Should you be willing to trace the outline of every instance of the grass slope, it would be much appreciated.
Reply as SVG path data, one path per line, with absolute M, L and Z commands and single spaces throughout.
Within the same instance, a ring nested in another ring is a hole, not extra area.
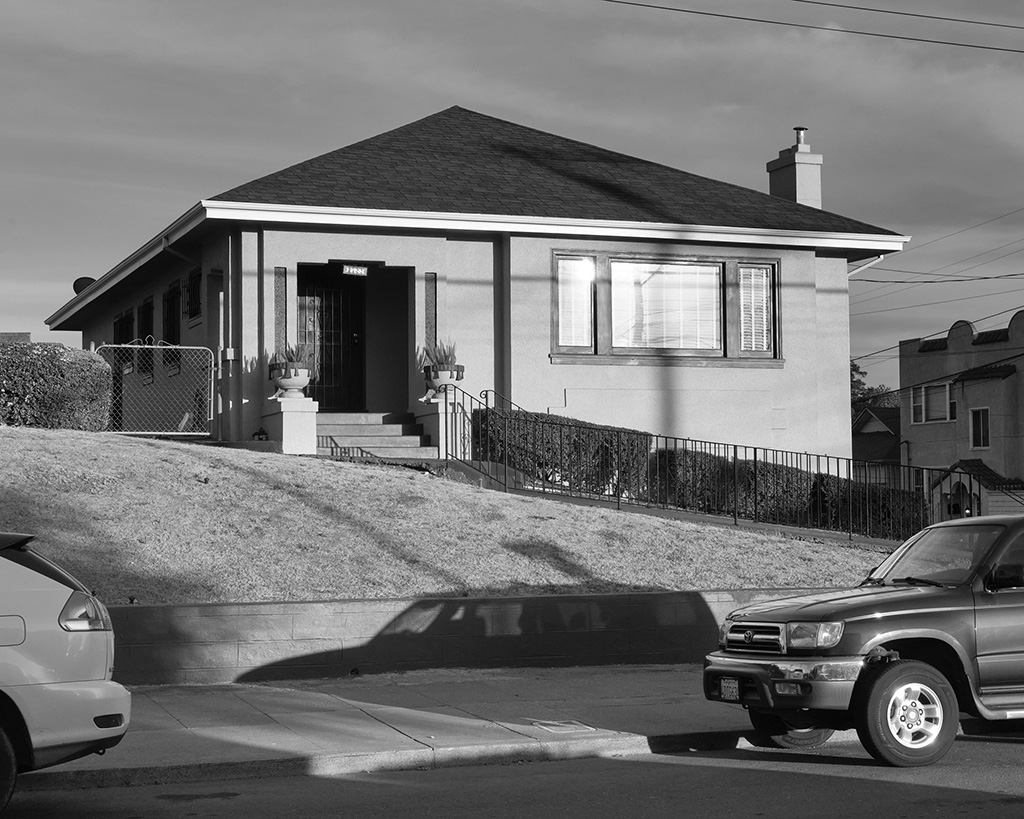
M 353 598 L 700 589 L 839 586 L 854 583 L 880 558 L 877 549 L 834 541 L 816 541 L 499 493 L 413 470 L 73 431 L 0 427 L 0 530 L 36 533 L 38 550 L 68 568 L 110 604 L 139 603 L 235 602 Z

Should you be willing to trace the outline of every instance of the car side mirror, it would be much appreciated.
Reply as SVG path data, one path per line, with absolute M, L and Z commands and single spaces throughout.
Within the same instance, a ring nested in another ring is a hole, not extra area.
M 1024 564 L 1003 564 L 995 567 L 989 580 L 988 585 L 989 590 L 994 590 L 1024 587 Z

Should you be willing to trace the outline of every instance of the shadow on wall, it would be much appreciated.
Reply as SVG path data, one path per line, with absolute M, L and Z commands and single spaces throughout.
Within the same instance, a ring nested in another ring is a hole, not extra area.
M 238 679 L 245 682 L 295 676 L 302 671 L 316 675 L 342 676 L 431 667 L 586 665 L 610 663 L 655 663 L 697 661 L 714 647 L 718 622 L 701 600 L 684 600 L 682 595 L 651 593 L 647 594 L 493 599 L 429 599 L 414 601 L 369 639 L 340 635 L 339 645 L 329 651 L 286 658 L 245 672 Z
M 545 666 L 700 662 L 717 643 L 717 624 L 725 612 L 752 599 L 779 596 L 781 592 L 636 592 L 612 594 L 483 598 L 436 598 L 413 600 L 363 600 L 298 603 L 210 604 L 195 606 L 124 606 L 112 608 L 117 641 L 116 679 L 127 684 L 250 682 L 279 679 L 334 678 L 423 668 Z

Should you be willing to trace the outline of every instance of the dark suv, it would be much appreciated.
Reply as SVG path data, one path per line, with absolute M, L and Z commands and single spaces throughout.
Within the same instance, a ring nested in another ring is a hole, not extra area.
M 953 744 L 961 713 L 985 720 L 1024 719 L 1024 516 L 993 516 L 943 522 L 926 528 L 897 548 L 858 587 L 774 600 L 742 608 L 729 614 L 720 629 L 719 650 L 705 659 L 704 688 L 706 698 L 745 706 L 756 734 L 778 747 L 805 748 L 820 745 L 837 729 L 856 728 L 861 744 L 878 760 L 894 766 L 924 766 L 942 758 Z

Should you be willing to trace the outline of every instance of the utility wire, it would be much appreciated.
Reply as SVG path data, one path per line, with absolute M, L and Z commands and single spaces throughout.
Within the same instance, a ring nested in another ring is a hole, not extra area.
M 988 276 L 966 277 L 959 278 L 952 276 L 928 280 L 907 280 L 875 279 L 859 278 L 850 280 L 851 283 L 907 284 L 919 285 L 932 284 L 941 284 L 990 281 L 1013 278 L 1019 278 L 1024 277 L 1024 273 L 1010 273 Z M 893 271 L 897 272 L 909 272 L 907 271 Z
M 979 324 L 984 321 L 1012 312 L 1024 309 L 1021 305 L 1004 310 L 989 315 L 972 321 L 971 324 Z M 867 358 L 876 356 L 883 353 L 898 349 L 900 345 L 896 344 L 864 355 L 853 358 L 850 360 L 857 361 Z M 923 340 L 938 336 L 944 333 L 948 333 L 948 330 L 937 331 L 933 333 L 919 337 Z
M 888 395 L 898 394 L 918 387 L 930 385 L 940 381 L 950 381 L 955 380 L 970 370 L 980 367 L 984 367 L 997 366 L 1001 364 L 1006 364 L 1024 357 L 1024 353 L 1017 353 L 1017 354 L 1000 359 L 973 366 L 966 369 L 933 377 L 918 383 L 899 387 L 880 393 L 875 394 L 871 396 L 872 400 L 876 398 Z
M 724 19 L 752 22 L 785 27 L 824 31 L 832 33 L 847 34 L 929 44 L 945 45 L 955 47 L 1019 54 L 1024 54 L 1024 50 L 951 41 L 895 35 L 849 29 L 788 22 L 736 15 L 732 15 L 639 2 L 635 0 L 598 0 L 605 3 L 686 14 Z
M 984 294 L 954 298 L 926 303 L 887 308 L 877 310 L 854 313 L 850 313 L 851 317 L 858 317 L 924 307 L 964 301 L 982 298 L 986 298 L 1013 293 L 1020 294 L 1020 288 L 1015 289 Z
M 914 282 L 908 286 L 892 292 L 879 293 L 871 297 L 870 294 L 886 289 L 884 287 L 872 289 L 863 294 L 854 303 L 859 305 L 884 296 L 892 296 L 909 290 L 925 282 Z M 961 260 L 947 264 L 929 272 L 935 274 L 942 270 L 988 254 L 1022 242 L 1024 239 L 1018 239 L 995 248 L 990 249 Z M 985 261 L 958 271 L 961 274 L 1009 257 L 1018 253 L 1024 252 L 1024 247 Z M 920 273 L 919 275 L 928 275 L 928 273 Z M 855 278 L 850 281 L 857 281 Z
M 1024 26 L 1018 25 L 975 20 L 962 18 L 948 17 L 867 7 L 849 5 L 831 2 L 824 2 L 824 0 L 789 0 L 793 2 L 860 11 L 946 22 L 950 22 L 1009 29 L 1024 30 Z
M 907 249 L 900 251 L 898 255 L 902 257 L 921 248 L 944 240 L 978 228 L 1024 211 L 1024 206 L 996 217 L 991 218 L 979 223 L 953 232 L 919 244 Z M 861 294 L 859 304 L 877 297 L 867 298 L 862 298 L 886 288 L 880 287 L 871 289 Z M 935 273 L 939 270 L 945 269 L 949 264 L 929 273 Z M 919 274 L 915 273 L 911 273 L 911 275 L 928 275 L 924 273 Z

